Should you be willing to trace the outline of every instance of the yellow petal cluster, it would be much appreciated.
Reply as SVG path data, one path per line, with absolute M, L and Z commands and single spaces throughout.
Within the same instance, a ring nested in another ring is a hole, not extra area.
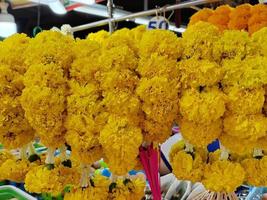
M 247 89 L 243 89 L 236 87 L 226 87 L 225 86 L 224 91 L 227 96 L 226 106 L 227 110 L 228 111 L 233 114 L 243 115 L 252 114 L 256 114 L 261 112 L 264 104 L 265 98 L 265 92 L 264 88 L 260 87 L 260 88 Z
M 252 37 L 252 41 L 255 42 L 258 47 L 259 47 L 261 55 L 267 56 L 267 39 L 266 41 L 267 35 L 267 27 L 265 27 L 263 28 L 258 31 L 254 33 L 253 33 Z
M 45 166 L 41 165 L 42 166 L 35 167 L 30 170 L 27 174 L 25 180 L 25 186 L 26 190 L 32 193 L 49 193 L 55 196 L 59 195 L 64 189 L 66 185 L 78 185 L 79 183 L 79 173 L 77 169 L 60 166 L 50 170 Z
M 219 40 L 215 42 L 213 53 L 214 58 L 216 58 L 219 62 L 223 59 L 232 59 L 234 58 L 243 59 L 247 57 L 255 55 L 258 53 L 257 44 L 254 42 L 252 40 L 247 32 L 238 30 L 225 30 Z
M 266 135 L 267 127 L 267 118 L 265 117 L 261 114 L 258 114 L 254 115 L 234 115 L 228 116 L 224 118 L 224 133 L 231 136 L 240 138 L 241 139 L 246 139 L 252 141 L 256 141 L 257 139 L 262 137 Z
M 144 195 L 145 180 L 138 178 L 134 178 L 136 179 L 117 179 L 115 183 L 115 188 L 110 191 L 109 198 L 107 199 L 114 200 L 130 200 L 141 199 Z
M 222 134 L 219 138 L 222 145 L 226 148 L 230 150 L 230 152 L 234 153 L 240 156 L 248 154 L 252 154 L 253 150 L 253 148 L 257 146 L 256 143 L 256 142 L 248 140 L 249 139 L 240 139 L 238 135 L 238 137 L 227 135 L 229 134 Z
M 171 86 L 172 84 L 169 79 L 163 76 L 154 76 L 152 79 L 146 78 L 141 79 L 136 91 L 137 94 L 143 103 L 142 104 L 142 109 L 145 114 L 145 119 L 142 123 L 144 134 L 145 140 L 148 141 L 162 142 L 168 137 L 170 128 L 174 120 L 177 116 L 178 112 L 178 107 L 177 90 Z
M 106 200 L 108 196 L 109 184 L 110 186 L 111 181 L 107 178 L 103 176 L 99 175 L 96 175 L 90 178 L 90 186 L 87 188 L 74 188 L 69 192 L 64 194 L 64 200 L 71 200 L 76 199 L 74 200 L 93 199 Z
M 241 61 L 241 60 L 237 58 L 238 59 L 224 60 L 223 63 L 223 67 L 225 71 L 225 75 L 222 81 L 222 84 L 228 86 L 236 86 L 244 88 L 254 88 L 261 87 L 266 84 L 267 84 L 267 72 L 265 68 L 267 64 L 267 57 L 257 56 L 253 56 L 255 57 L 249 57 Z
M 26 58 L 24 52 L 27 48 L 30 40 L 25 34 L 16 34 L 1 42 L 0 48 L 0 84 L 1 82 L 0 91 L 0 98 L 1 102 L 0 111 L 0 142 L 5 145 L 6 148 L 9 149 L 17 148 L 25 145 L 32 140 L 34 136 L 34 132 L 32 128 L 25 117 L 24 112 L 21 105 L 19 100 L 21 96 L 22 91 L 24 87 L 23 80 L 23 76 L 27 68 L 24 62 Z
M 208 60 L 204 59 L 205 60 L 197 60 L 193 58 L 185 60 L 183 60 L 178 63 L 179 71 L 180 69 L 181 77 L 180 81 L 182 84 L 182 88 L 184 89 L 193 88 L 197 88 L 200 86 L 212 86 L 218 84 L 223 77 L 224 74 L 222 69 L 216 62 L 212 62 Z
M 208 124 L 201 124 L 192 122 L 185 119 L 180 119 L 179 122 L 180 127 L 183 137 L 193 145 L 197 147 L 205 147 L 219 137 L 222 133 L 223 126 L 222 125 L 222 120 L 220 119 L 217 120 Z
M 147 58 L 148 58 L 154 53 L 160 56 L 166 56 L 171 59 L 176 59 L 181 57 L 182 55 L 183 50 L 182 46 L 181 39 L 176 36 L 173 32 L 162 30 L 149 30 L 144 33 L 139 45 L 140 51 L 140 57 Z
M 225 160 L 220 160 L 205 166 L 204 175 L 202 182 L 205 186 L 206 188 L 216 192 L 225 192 L 229 193 L 234 192 L 236 188 L 242 184 L 245 178 L 245 171 L 239 163 L 236 163 Z
M 139 146 L 141 145 L 143 138 L 141 130 L 139 127 L 131 123 L 127 117 L 112 116 L 111 114 L 107 123 L 104 127 L 100 134 L 100 142 L 103 146 L 104 152 L 108 159 L 108 163 L 110 168 L 114 173 L 119 175 L 123 175 L 127 172 L 135 167 L 136 162 L 136 158 L 139 153 Z
M 184 119 L 191 121 L 195 123 L 206 124 L 208 124 L 217 120 L 221 118 L 223 115 L 225 111 L 225 100 L 224 95 L 220 90 L 215 87 L 211 88 L 204 88 L 203 92 L 196 89 L 192 89 L 184 90 L 181 97 L 179 105 L 180 107 L 180 113 Z
M 1 178 L 4 180 L 8 180 L 20 183 L 24 182 L 25 177 L 28 172 L 34 167 L 36 167 L 36 165 L 35 163 L 31 163 L 27 160 L 17 160 L 10 158 L 12 159 L 8 159 L 0 166 L 1 174 Z
M 266 181 L 266 176 L 267 176 L 266 172 L 267 164 L 267 159 L 265 155 L 263 158 L 259 159 L 253 158 L 249 158 L 242 161 L 242 165 L 246 171 L 246 181 L 248 184 L 260 187 L 260 186 L 264 186 L 267 184 Z
M 184 49 L 183 57 L 188 58 L 205 59 L 214 60 L 212 53 L 213 55 L 212 49 L 215 44 L 215 43 L 219 38 L 220 33 L 217 27 L 209 23 L 201 21 L 192 26 L 189 26 L 186 31 L 182 34 L 183 39 L 182 41 Z
M 190 153 L 186 152 L 183 150 L 181 150 L 174 154 L 170 154 L 172 155 L 171 159 L 171 163 L 173 170 L 174 175 L 179 179 L 184 180 L 189 180 L 193 182 L 197 182 L 201 181 L 202 175 L 203 177 L 204 162 L 203 158 L 197 153 L 192 153 L 192 156 Z
M 25 63 L 28 67 L 34 64 L 52 64 L 52 63 L 58 66 L 60 66 L 65 70 L 68 68 L 70 63 L 72 62 L 73 56 L 72 50 L 73 40 L 70 36 L 66 36 L 60 33 L 61 32 L 49 31 L 43 31 L 34 38 L 30 40 L 29 45 L 25 52 Z

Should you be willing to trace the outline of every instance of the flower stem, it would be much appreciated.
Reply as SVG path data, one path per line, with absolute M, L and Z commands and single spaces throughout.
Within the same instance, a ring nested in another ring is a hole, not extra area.
M 28 145 L 29 153 L 29 155 L 33 155 L 37 153 L 36 152 L 33 146 L 32 142 L 31 141 Z
M 229 157 L 229 150 L 227 150 L 224 146 L 220 144 L 221 153 L 220 158 L 220 160 L 227 160 Z
M 85 164 L 81 164 L 82 173 L 81 175 L 81 179 L 80 183 L 82 188 L 88 187 L 89 184 L 88 179 L 89 175 L 88 172 L 89 174 L 88 166 Z
M 258 148 L 254 148 L 253 152 L 253 156 L 254 158 L 257 157 L 263 157 L 264 153 L 263 155 L 263 150 Z
M 194 152 L 193 145 L 189 143 L 186 141 L 185 142 L 185 150 L 186 152 L 190 152 L 193 153 Z
M 67 155 L 66 151 L 67 149 L 65 145 L 63 145 L 59 148 L 60 152 L 60 156 L 61 162 L 68 160 L 67 159 Z
M 55 150 L 54 148 L 49 148 L 48 147 L 47 152 L 45 163 L 48 164 L 54 164 L 55 162 L 55 158 L 54 154 Z
M 27 147 L 29 146 L 25 145 L 21 148 L 20 149 L 20 158 L 23 159 L 27 159 Z

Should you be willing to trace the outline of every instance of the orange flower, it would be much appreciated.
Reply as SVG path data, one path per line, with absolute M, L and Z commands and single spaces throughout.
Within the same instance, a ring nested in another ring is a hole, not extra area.
M 228 28 L 231 29 L 243 30 L 247 30 L 248 28 L 248 21 L 250 17 L 251 16 L 250 11 L 252 7 L 250 4 L 243 4 L 238 6 L 234 9 L 233 9 L 229 16 L 230 16 L 230 20 L 228 24 Z
M 197 12 L 192 16 L 191 15 L 189 26 L 194 24 L 198 22 L 199 21 L 204 21 L 206 22 L 211 15 L 212 15 L 214 11 L 211 9 L 205 8 Z
M 230 19 L 229 16 L 232 10 L 232 8 L 231 7 L 227 5 L 224 5 L 219 7 L 214 11 L 213 15 L 212 15 L 208 18 L 208 22 L 209 22 L 217 26 L 220 30 L 224 30 L 227 29 L 229 20 Z
M 251 16 L 249 20 L 248 21 L 248 30 L 250 34 L 251 34 L 261 29 L 262 28 L 267 26 L 267 6 L 263 4 L 259 4 L 254 6 L 251 8 Z

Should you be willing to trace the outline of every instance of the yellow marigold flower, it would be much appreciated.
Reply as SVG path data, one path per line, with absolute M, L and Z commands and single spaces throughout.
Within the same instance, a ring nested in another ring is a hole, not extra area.
M 99 142 L 98 135 L 94 136 L 93 133 L 89 133 L 74 131 L 68 131 L 65 137 L 68 144 L 71 145 L 72 149 L 72 157 L 81 162 L 82 163 L 86 163 L 91 164 L 101 159 L 103 154 L 103 150 L 102 147 Z
M 219 119 L 209 124 L 203 124 L 195 123 L 184 119 L 180 119 L 182 120 L 179 120 L 179 126 L 181 130 L 181 132 L 184 138 L 185 139 L 191 144 L 197 147 L 201 147 L 204 148 L 209 144 L 220 136 L 222 132 L 222 121 L 223 120 Z
M 48 65 L 41 64 L 37 64 L 35 65 L 31 65 L 27 71 L 24 76 L 24 83 L 26 88 L 33 86 L 54 88 L 52 89 L 62 88 L 66 87 L 66 79 L 65 79 L 63 70 L 60 66 L 53 64 L 46 64 Z
M 142 199 L 143 195 L 144 197 L 144 192 L 146 184 L 146 181 L 144 179 L 138 178 L 133 178 L 130 180 L 132 181 L 127 184 L 127 185 L 130 191 L 132 191 L 129 199 L 130 200 Z
M 267 146 L 266 142 L 267 140 L 267 136 L 265 136 L 263 137 L 258 139 L 256 143 L 255 147 L 261 149 L 265 151 L 267 151 Z
M 106 30 L 103 30 L 99 31 L 95 33 L 90 33 L 87 37 L 87 39 L 94 41 L 98 43 L 102 46 L 103 46 L 106 41 L 106 39 L 110 36 L 109 32 L 105 31 Z
M 63 69 L 67 69 L 72 61 L 73 57 L 72 48 L 74 41 L 72 37 L 64 35 L 59 32 L 51 31 L 44 31 L 40 33 L 37 36 L 31 40 L 27 49 L 25 52 L 25 63 L 29 66 L 33 64 L 51 64 L 53 63 L 57 65 L 62 67 Z
M 262 175 L 260 172 L 258 168 L 259 166 L 259 160 L 252 158 L 248 159 L 246 159 L 243 161 L 241 163 L 244 169 L 246 169 L 246 179 L 245 179 L 248 184 L 252 184 L 254 186 L 261 186 L 263 185 L 262 178 L 261 179 Z
M 130 36 L 133 40 L 134 44 L 135 42 L 136 50 L 137 52 L 135 53 L 139 54 L 139 45 L 144 33 L 148 30 L 147 29 L 145 25 L 140 25 L 130 30 Z
M 104 191 L 107 189 L 100 190 L 100 188 L 95 188 L 101 191 L 96 192 L 94 188 L 88 187 L 90 188 L 81 188 L 75 189 L 69 193 L 66 193 L 64 196 L 64 200 L 78 200 L 91 199 L 106 200 L 108 196 L 108 192 Z M 108 186 L 107 187 L 108 189 Z
M 165 77 L 160 76 L 156 76 L 151 79 L 142 78 L 136 90 L 136 94 L 138 95 L 142 102 L 142 109 L 145 115 L 145 120 L 141 123 L 143 123 L 143 127 L 146 139 L 153 139 L 154 142 L 163 142 L 168 137 L 170 128 L 174 120 L 177 116 L 178 112 L 178 91 L 173 88 L 173 84 Z
M 118 70 L 112 69 L 114 70 L 110 70 L 107 72 L 103 73 L 103 77 L 101 81 L 100 82 L 100 88 L 105 91 L 122 90 L 133 92 L 137 85 L 139 80 L 138 76 L 131 70 L 126 69 Z
M 151 79 L 144 78 L 140 80 L 139 86 L 137 87 L 136 92 L 137 94 L 143 102 L 142 109 L 146 115 L 146 118 L 152 119 L 159 122 L 162 121 L 169 122 L 174 120 L 176 116 L 178 111 L 177 92 L 172 86 L 172 85 L 167 78 L 160 76 L 156 76 Z
M 238 163 L 234 163 L 226 160 L 220 160 L 205 166 L 204 175 L 202 182 L 206 188 L 212 191 L 217 192 L 225 192 L 229 193 L 234 192 L 236 188 L 242 184 L 245 178 L 245 171 L 242 166 Z
M 208 161 L 211 165 L 213 163 L 220 160 L 221 153 L 222 153 L 221 149 L 219 149 L 213 152 L 209 152 L 208 157 L 209 158 Z
M 114 200 L 130 200 L 141 199 L 144 195 L 145 181 L 140 179 L 134 179 L 132 180 L 128 179 L 122 180 L 124 179 L 117 179 L 115 183 L 113 184 L 117 185 L 112 189 L 110 194 L 109 199 Z
M 248 30 L 248 21 L 250 17 L 250 11 L 252 7 L 250 4 L 242 4 L 233 9 L 232 11 L 229 16 L 230 16 L 230 21 L 229 19 L 228 27 L 229 29 L 244 30 Z
M 77 169 L 60 166 L 50 170 L 47 167 L 43 166 L 37 166 L 39 167 L 32 168 L 27 174 L 25 180 L 25 188 L 28 192 L 41 194 L 42 193 L 49 193 L 53 195 L 54 196 L 56 196 L 62 192 L 67 185 L 78 185 L 79 183 L 80 175 Z
M 224 118 L 224 132 L 228 135 L 236 137 L 253 141 L 256 141 L 257 139 L 266 135 L 267 127 L 267 118 L 266 118 L 261 114 L 258 114 L 254 115 L 230 115 Z
M 252 41 L 257 44 L 260 49 L 260 53 L 265 56 L 267 56 L 267 27 L 265 27 L 263 28 L 258 31 L 254 33 L 253 33 L 252 37 Z
M 226 5 L 223 5 L 216 8 L 216 9 L 210 17 L 209 17 L 207 21 L 212 24 L 213 24 L 219 28 L 222 31 L 226 29 L 229 21 L 229 14 L 231 13 L 232 9 L 230 6 Z
M 172 146 L 169 154 L 170 161 L 172 162 L 173 157 L 174 159 L 175 154 L 176 154 L 180 151 L 185 149 L 185 141 L 183 140 L 181 140 L 179 141 Z
M 1 112 L 0 117 L 0 142 L 6 147 L 4 148 L 11 149 L 18 148 L 27 144 L 34 138 L 34 132 L 33 130 L 24 116 L 24 111 L 21 106 L 17 98 L 13 98 L 9 96 L 2 96 L 4 97 L 0 97 L 1 102 L 0 107 Z
M 11 161 L 13 159 L 14 161 L 15 157 L 15 156 L 8 151 L 6 150 L 1 150 L 0 153 L 0 167 L 6 160 L 10 159 Z
M 217 40 L 214 44 L 213 54 L 216 59 L 216 60 L 220 61 L 223 59 L 232 59 L 234 58 L 243 59 L 248 56 L 252 56 L 258 53 L 255 43 L 253 43 L 247 32 L 243 31 L 235 30 L 227 30 L 223 32 L 223 34 L 218 41 Z
M 267 67 L 267 57 L 255 56 L 253 57 L 249 57 L 241 61 L 237 59 L 227 60 L 223 63 L 223 67 L 225 71 L 225 75 L 223 80 L 222 81 L 223 85 L 230 86 L 236 86 L 246 88 L 254 88 L 261 87 L 266 84 L 267 84 L 267 71 L 265 67 L 266 65 Z
M 91 55 L 96 55 L 100 53 L 100 44 L 95 41 L 94 41 L 87 39 L 86 40 L 76 39 L 75 44 L 74 42 L 73 49 L 74 59 L 77 59 L 89 57 L 92 59 L 94 57 Z M 89 63 L 85 63 L 83 64 L 87 64 Z M 83 67 L 82 65 L 81 67 Z
M 92 184 L 87 188 L 82 188 L 73 189 L 70 193 L 66 193 L 64 197 L 64 200 L 75 200 L 94 199 L 105 200 L 109 197 L 108 196 L 110 181 L 109 179 L 103 176 L 99 175 L 95 175 L 95 176 L 91 178 Z
M 88 56 L 84 58 L 75 59 L 71 66 L 69 73 L 70 73 L 70 78 L 75 80 L 80 84 L 83 86 L 89 83 L 96 83 L 96 77 L 100 66 L 98 62 L 98 58 L 94 53 L 93 55 L 95 56 Z
M 217 120 L 221 117 L 222 117 L 225 111 L 225 97 L 223 93 L 216 87 L 212 87 L 214 88 L 204 88 L 203 92 L 196 89 L 191 89 L 185 90 L 182 94 L 179 104 L 180 108 L 180 112 L 183 118 L 193 122 L 195 123 L 204 124 L 208 124 Z
M 200 182 L 203 175 L 204 163 L 201 156 L 196 152 L 191 154 L 186 152 L 183 149 L 175 154 L 170 154 L 174 157 L 171 158 L 171 163 L 173 170 L 174 175 L 180 180 L 189 180 L 193 182 Z
M 170 59 L 166 56 L 160 56 L 154 53 L 155 54 L 152 54 L 150 58 L 141 58 L 139 62 L 138 66 L 136 70 L 142 77 L 151 78 L 155 77 L 156 76 L 162 76 L 166 77 L 171 80 L 175 80 L 176 85 L 178 81 L 174 79 L 178 79 L 179 77 L 179 73 L 177 65 L 177 61 L 173 59 Z
M 202 21 L 207 22 L 209 17 L 215 12 L 211 9 L 207 8 L 204 8 L 202 9 L 194 14 L 194 16 L 193 14 L 190 18 L 189 26 L 194 24 L 200 21 Z
M 5 180 L 8 180 L 20 183 L 25 181 L 24 180 L 26 175 L 31 168 L 36 167 L 36 165 L 35 163 L 31 163 L 27 160 L 17 160 L 10 158 L 12 159 L 8 159 L 0 166 L 1 174 L 1 178 Z
M 41 138 L 44 143 L 49 147 L 57 147 L 65 141 L 63 139 L 60 143 L 59 136 L 64 136 L 63 120 L 64 122 L 65 114 L 66 100 L 65 96 L 67 93 L 67 80 L 64 73 L 64 69 L 59 65 L 53 63 L 49 64 L 50 63 L 44 64 L 40 63 L 40 64 L 31 65 L 28 70 L 24 77 L 25 88 L 20 99 L 22 107 L 25 111 L 25 115 L 27 119 L 33 128 L 37 131 Z M 49 36 L 49 32 L 48 35 L 43 35 L 44 39 Z
M 99 59 L 101 62 L 101 70 L 107 72 L 113 69 L 113 70 L 128 69 L 134 70 L 137 66 L 138 63 L 136 62 L 138 61 L 134 54 L 134 53 L 128 46 L 124 45 L 120 46 L 115 46 L 115 47 L 103 50 L 103 51 Z
M 215 43 L 219 38 L 220 33 L 217 27 L 209 23 L 205 22 L 199 22 L 187 28 L 187 29 L 182 35 L 183 37 L 182 41 L 184 49 L 184 51 L 183 56 L 186 58 L 190 58 L 195 57 L 193 58 L 200 59 L 198 58 L 204 59 L 213 60 L 212 50 Z
M 63 121 L 64 117 L 63 113 L 65 109 L 65 91 L 62 89 L 53 89 L 48 87 L 44 87 L 32 86 L 24 89 L 21 98 L 21 102 L 23 109 L 24 107 L 26 117 L 31 125 L 37 132 L 41 138 L 47 142 L 45 145 L 49 147 L 56 147 L 61 146 L 59 145 L 65 142 L 63 141 L 57 144 L 56 141 L 51 140 L 51 141 L 44 139 L 47 138 L 54 138 L 57 136 L 62 135 L 63 127 Z
M 3 64 L 0 63 L 0 95 L 8 95 L 11 97 L 17 97 L 21 95 L 21 92 L 24 87 L 23 82 L 23 76 L 21 75 L 17 72 L 11 69 L 11 67 L 7 65 Z
M 180 80 L 184 89 L 191 88 L 197 88 L 201 86 L 212 86 L 218 84 L 221 79 L 222 79 L 224 74 L 222 69 L 217 63 L 209 61 L 210 60 L 199 60 L 192 58 L 191 59 L 183 60 L 177 64 L 181 74 L 181 78 Z
M 223 146 L 230 150 L 231 153 L 236 153 L 234 154 L 241 155 L 252 154 L 253 150 L 253 149 L 256 145 L 256 142 L 245 139 L 242 139 L 238 137 L 231 136 L 226 134 L 222 134 L 219 138 L 220 141 Z
M 246 159 L 241 162 L 241 163 L 245 170 L 246 168 L 246 182 L 251 185 L 258 187 L 265 186 L 267 182 L 266 181 L 267 175 L 266 177 L 267 162 L 267 158 L 265 155 L 264 157 L 260 159 L 252 158 Z
M 183 49 L 181 41 L 174 33 L 170 31 L 162 30 L 156 29 L 158 30 L 149 30 L 144 33 L 139 45 L 140 51 L 140 57 L 147 58 L 149 58 L 151 54 L 155 53 L 158 55 L 162 56 L 166 56 L 171 59 L 175 59 L 175 60 L 181 57 Z
M 99 99 L 100 95 L 96 84 L 88 83 L 86 85 L 82 86 L 77 82 L 73 79 L 69 82 L 70 90 L 70 94 L 67 98 L 67 110 L 68 114 L 65 119 L 64 124 L 67 130 L 65 139 L 66 138 L 67 142 L 71 145 L 76 156 L 81 159 L 86 163 L 91 163 L 101 158 L 100 155 L 102 151 L 101 145 L 99 144 L 98 137 L 100 131 L 104 126 L 108 117 L 105 114 L 104 106 Z M 83 152 L 88 156 L 84 156 L 80 153 L 82 153 Z
M 227 101 L 226 105 L 227 109 L 230 113 L 242 115 L 255 114 L 260 113 L 262 110 L 265 98 L 265 91 L 262 87 L 258 88 L 248 89 L 243 89 L 236 87 L 225 87 L 224 90 L 227 96 Z
M 139 124 L 140 120 L 141 108 L 141 103 L 137 96 L 134 95 L 129 92 L 119 91 L 108 91 L 110 92 L 106 92 L 103 94 L 104 98 L 102 102 L 103 104 L 107 109 L 107 110 L 110 114 L 114 114 L 122 116 L 126 116 L 138 124 Z
M 156 144 L 162 143 L 171 135 L 171 131 L 170 130 L 173 124 L 173 122 L 169 121 L 156 121 L 152 119 L 148 118 L 149 119 L 145 118 L 141 122 L 141 126 L 144 138 L 144 141 L 148 141 L 152 142 L 152 141 Z
M 129 170 L 133 169 L 137 161 L 135 160 L 139 153 L 139 147 L 143 140 L 142 134 L 140 128 L 132 124 L 130 120 L 125 117 L 121 117 L 113 115 L 114 116 L 110 116 L 108 122 L 100 133 L 100 143 L 102 144 L 105 154 L 108 159 L 108 164 L 111 170 L 115 174 L 122 175 L 127 173 Z
M 116 47 L 116 48 L 122 46 L 126 46 L 133 51 L 136 56 L 138 55 L 139 47 L 139 43 L 137 43 L 135 39 L 132 31 L 127 28 L 123 28 L 116 31 L 112 34 L 110 36 L 105 42 L 103 46 L 106 49 L 108 49 Z
M 27 48 L 30 41 L 30 38 L 28 37 L 24 34 L 14 34 L 6 39 L 1 43 L 0 54 L 0 64 L 5 64 L 9 66 L 11 70 L 12 70 L 20 74 L 24 74 L 27 69 L 27 65 L 26 67 L 24 63 L 26 57 L 25 53 L 24 53 Z

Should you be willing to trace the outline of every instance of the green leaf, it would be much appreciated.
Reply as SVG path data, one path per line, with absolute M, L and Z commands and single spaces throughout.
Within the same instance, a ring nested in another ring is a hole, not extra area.
M 124 185 L 128 185 L 126 184 L 131 183 L 131 180 L 127 178 L 123 181 L 123 182 Z
M 63 166 L 71 168 L 72 167 L 72 163 L 70 159 L 63 161 L 62 164 Z
M 46 164 L 45 167 L 49 170 L 51 170 L 55 168 L 54 164 Z
M 37 160 L 41 161 L 41 160 L 40 156 L 36 154 L 33 154 L 29 156 L 28 160 L 31 162 L 37 161 Z
M 109 186 L 109 193 L 112 193 L 115 188 L 116 188 L 117 184 L 113 182 L 113 184 L 112 182 Z

